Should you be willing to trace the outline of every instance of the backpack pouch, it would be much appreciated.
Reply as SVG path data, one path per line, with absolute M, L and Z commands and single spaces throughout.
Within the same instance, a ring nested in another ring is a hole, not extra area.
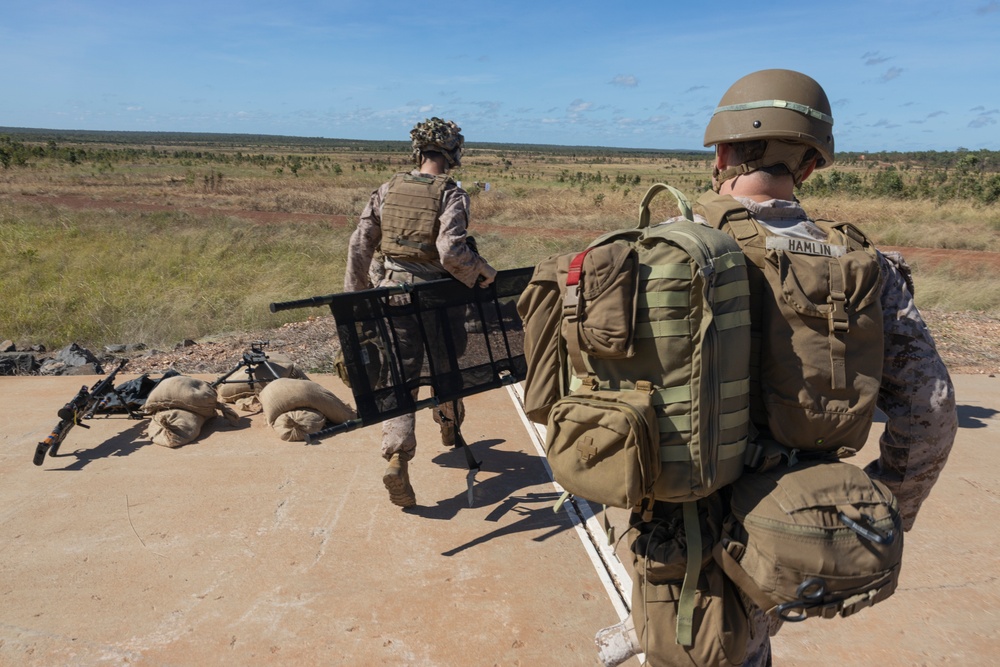
M 776 439 L 787 446 L 808 451 L 835 451 L 843 446 L 859 450 L 866 440 L 873 416 L 881 378 L 883 347 L 883 335 L 880 296 L 880 273 L 876 258 L 860 250 L 834 257 L 768 249 L 763 272 L 774 295 L 773 301 L 765 301 L 761 380 L 762 395 L 767 411 L 769 428 Z M 816 247 L 835 248 L 839 246 L 815 243 Z
M 741 665 L 745 659 L 751 631 L 749 616 L 742 602 L 737 588 L 729 581 L 716 563 L 709 558 L 703 565 L 695 597 L 692 646 L 683 646 L 677 643 L 675 630 L 682 582 L 653 583 L 658 564 L 651 561 L 638 561 L 635 565 L 635 582 L 632 595 L 632 616 L 641 648 L 646 658 L 645 665 L 669 667 L 676 665 L 689 665 L 701 667 L 728 667 Z
M 778 468 L 762 473 L 746 473 L 732 485 L 732 519 L 724 530 L 726 549 L 715 553 L 726 571 L 758 606 L 786 621 L 798 621 L 810 617 L 847 616 L 889 597 L 896 588 L 902 557 L 903 535 L 895 498 L 884 485 L 867 477 L 863 470 L 846 462 L 806 461 L 789 468 Z
M 578 330 L 581 349 L 589 355 L 607 359 L 612 359 L 632 356 L 637 294 L 638 290 L 638 260 L 635 250 L 620 242 L 589 249 L 584 255 L 581 268 Z
M 573 495 L 600 504 L 623 508 L 636 507 L 649 493 L 660 471 L 658 428 L 650 392 L 637 390 L 597 390 L 583 389 L 559 399 L 550 410 L 547 423 L 546 455 L 555 480 Z

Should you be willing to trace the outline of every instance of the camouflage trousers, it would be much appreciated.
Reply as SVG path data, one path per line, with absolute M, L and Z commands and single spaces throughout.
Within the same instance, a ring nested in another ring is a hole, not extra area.
M 416 448 L 415 423 L 416 415 L 411 413 L 382 422 L 382 456 L 388 461 L 397 451 L 403 460 L 411 460 L 414 456 Z M 464 419 L 465 410 L 463 402 L 460 398 L 457 402 L 448 402 L 432 408 L 433 419 L 441 428 L 443 444 L 450 444 L 444 441 L 447 429 L 453 424 L 459 427 Z M 455 408 L 456 404 L 458 408 L 457 413 Z
M 425 362 L 424 335 L 432 343 L 438 338 L 434 320 L 424 320 L 422 333 L 416 318 L 402 318 L 394 320 L 393 332 L 397 346 L 402 356 L 402 371 L 407 378 L 418 377 Z M 382 422 L 382 456 L 387 460 L 398 452 L 403 460 L 412 460 L 416 449 L 415 414 L 411 413 Z M 465 413 L 463 400 L 459 399 L 440 404 L 431 410 L 435 422 L 441 430 L 442 444 L 449 446 L 454 443 L 454 429 L 461 426 Z M 441 274 L 432 272 L 425 276 L 417 276 L 400 270 L 387 270 L 379 286 L 388 286 L 404 283 L 412 283 L 441 278 Z M 413 396 L 416 402 L 419 389 L 414 389 Z M 404 300 L 409 297 L 403 296 L 391 298 Z

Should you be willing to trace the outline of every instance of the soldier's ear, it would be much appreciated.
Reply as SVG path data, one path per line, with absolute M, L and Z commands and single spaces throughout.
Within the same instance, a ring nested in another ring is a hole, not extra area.
M 803 172 L 802 179 L 803 183 L 807 178 L 808 179 L 815 169 L 816 169 L 819 157 L 813 158 Z
M 715 144 L 715 165 L 719 171 L 722 171 L 733 165 L 731 165 L 729 161 L 732 156 L 732 149 L 730 144 L 725 143 Z

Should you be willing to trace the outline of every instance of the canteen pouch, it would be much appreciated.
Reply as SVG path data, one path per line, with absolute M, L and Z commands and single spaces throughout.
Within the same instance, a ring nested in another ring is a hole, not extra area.
M 752 630 L 747 610 L 736 587 L 712 559 L 712 546 L 718 542 L 726 507 L 719 493 L 697 502 L 698 525 L 700 532 L 701 553 L 688 554 L 687 524 L 681 519 L 680 504 L 656 503 L 652 522 L 633 523 L 632 530 L 638 532 L 632 543 L 632 616 L 641 649 L 649 666 L 691 665 L 705 667 L 735 667 L 743 663 Z M 693 594 L 692 643 L 688 647 L 678 643 L 676 630 L 685 574 L 690 556 L 701 561 Z

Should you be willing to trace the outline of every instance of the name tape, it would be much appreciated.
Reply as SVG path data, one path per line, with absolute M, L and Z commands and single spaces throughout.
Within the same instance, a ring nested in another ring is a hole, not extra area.
M 831 257 L 840 257 L 848 253 L 846 246 L 826 243 L 818 241 L 794 238 L 770 236 L 766 240 L 766 249 L 781 250 L 792 253 Z

